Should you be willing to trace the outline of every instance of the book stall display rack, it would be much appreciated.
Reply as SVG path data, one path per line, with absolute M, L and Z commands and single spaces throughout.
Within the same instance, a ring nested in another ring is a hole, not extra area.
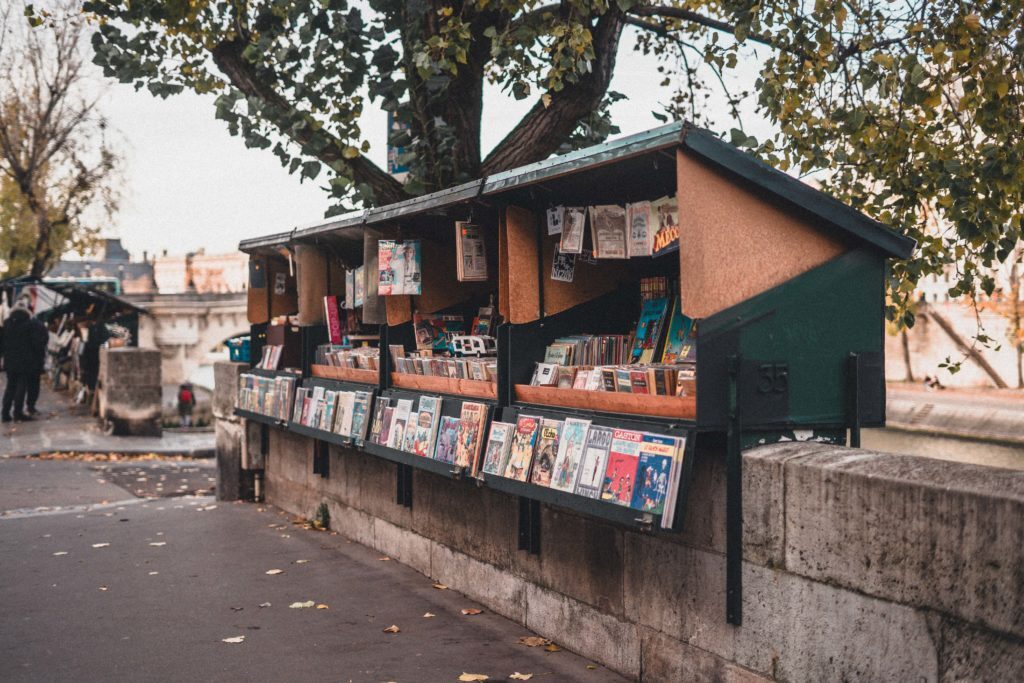
M 914 242 L 693 126 L 674 124 L 509 171 L 441 192 L 362 212 L 343 221 L 242 243 L 241 249 L 255 256 L 339 238 L 362 244 L 369 272 L 384 272 L 379 259 L 414 256 L 415 290 L 373 291 L 381 305 L 378 374 L 341 372 L 344 368 L 306 368 L 304 386 L 373 390 L 372 414 L 384 399 L 438 418 L 457 419 L 465 406 L 483 405 L 480 460 L 468 468 L 365 439 L 353 447 L 397 463 L 397 502 L 411 506 L 413 468 L 515 494 L 520 500 L 520 549 L 539 552 L 541 502 L 654 534 L 682 529 L 695 455 L 724 453 L 726 469 L 726 619 L 741 624 L 742 498 L 742 449 L 760 443 L 808 438 L 859 445 L 859 429 L 885 425 L 884 314 L 887 259 L 909 257 Z M 656 508 L 630 506 L 629 493 L 651 485 L 653 469 L 634 471 L 611 497 L 551 484 L 556 475 L 548 452 L 546 480 L 491 465 L 492 422 L 514 443 L 523 422 L 578 426 L 644 442 L 639 448 L 676 448 L 668 499 L 661 493 Z M 391 348 L 415 349 L 422 316 L 470 316 L 486 307 L 496 309 L 494 377 L 454 377 L 422 357 L 430 372 L 400 372 Z M 486 252 L 485 276 L 467 282 L 462 234 L 478 240 Z M 290 424 L 286 428 L 329 443 L 354 445 L 337 434 Z M 398 276 L 388 272 L 376 285 L 391 286 Z

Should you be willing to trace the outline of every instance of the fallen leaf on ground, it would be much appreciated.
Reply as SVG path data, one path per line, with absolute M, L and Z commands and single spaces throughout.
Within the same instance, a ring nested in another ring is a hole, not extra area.
M 468 608 L 460 610 L 463 615 L 474 615 L 481 614 L 482 610 L 474 608 Z
M 310 600 L 311 601 L 299 602 L 295 602 L 288 606 L 294 609 L 305 608 L 309 608 L 315 605 L 314 601 Z
M 66 551 L 60 551 L 52 553 L 55 556 L 61 556 L 66 555 L 69 553 Z
M 295 560 L 295 564 L 304 564 L 309 562 L 309 560 L 305 559 Z
M 98 543 L 92 544 L 93 549 L 94 548 L 100 548 L 107 547 L 111 544 L 107 542 L 102 542 L 104 543 Z
M 399 633 L 400 631 L 399 627 L 396 625 L 392 625 L 388 627 L 383 629 L 383 632 L 388 633 Z
M 150 546 L 159 547 L 165 546 L 166 542 L 161 541 L 159 542 L 153 542 L 149 543 Z
M 515 672 L 507 678 L 514 680 L 529 680 L 533 678 L 533 674 L 526 674 Z
M 597 666 L 592 664 L 585 665 L 588 670 L 592 670 L 597 669 Z
M 246 637 L 243 635 L 241 636 L 231 637 L 223 639 L 222 638 L 222 642 L 232 644 L 242 643 Z
M 283 573 L 284 570 L 278 569 L 272 569 L 265 572 L 268 575 L 277 575 Z
M 544 647 L 545 650 L 551 652 L 556 652 L 561 650 L 563 648 L 561 648 L 553 643 L 550 643 Z
M 523 636 L 518 639 L 517 643 L 531 647 L 536 647 L 550 644 L 551 641 L 545 638 L 538 636 Z
M 261 603 L 257 606 L 260 608 L 264 608 L 271 607 L 271 603 L 269 602 L 263 602 L 265 603 Z
M 152 571 L 148 573 L 150 576 L 157 575 L 160 573 L 156 571 Z
M 241 611 L 245 608 L 240 606 L 238 607 L 232 606 L 230 609 L 233 611 Z
M 464 672 L 459 676 L 458 680 L 461 682 L 474 682 L 485 681 L 489 680 L 489 676 L 481 674 L 466 673 Z
M 444 590 L 448 589 L 448 586 L 440 583 L 435 583 L 434 585 L 433 583 L 433 588 L 440 590 Z
M 436 615 L 432 613 L 428 612 L 426 612 L 425 614 L 424 612 L 423 618 L 434 618 Z
M 322 604 L 322 603 L 316 605 L 316 609 L 321 610 L 329 609 L 329 606 L 326 604 Z
M 108 589 L 108 587 L 104 585 L 102 586 L 100 586 L 99 589 L 101 591 L 107 591 Z

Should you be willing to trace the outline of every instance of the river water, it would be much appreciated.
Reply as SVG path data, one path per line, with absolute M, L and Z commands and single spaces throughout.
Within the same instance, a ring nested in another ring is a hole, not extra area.
M 966 439 L 941 437 L 887 428 L 885 429 L 862 429 L 861 446 L 866 449 L 883 452 L 923 456 L 940 459 L 1005 468 L 1024 470 L 1024 446 L 1010 446 Z

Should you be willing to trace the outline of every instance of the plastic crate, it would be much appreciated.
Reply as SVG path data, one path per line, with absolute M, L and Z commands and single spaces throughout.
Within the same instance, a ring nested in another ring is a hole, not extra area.
M 250 362 L 250 337 L 246 336 L 233 338 L 227 341 L 226 344 L 229 350 L 229 356 L 231 361 L 238 362 Z

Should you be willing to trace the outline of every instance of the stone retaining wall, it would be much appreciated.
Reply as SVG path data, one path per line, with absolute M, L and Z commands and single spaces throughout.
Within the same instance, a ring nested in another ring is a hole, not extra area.
M 762 447 L 744 455 L 744 624 L 737 628 L 725 622 L 724 473 L 721 454 L 704 453 L 696 460 L 694 485 L 685 514 L 686 530 L 679 534 L 644 534 L 554 508 L 543 507 L 539 556 L 517 549 L 518 504 L 514 497 L 464 481 L 452 481 L 417 469 L 414 474 L 412 509 L 395 504 L 395 465 L 358 451 L 331 447 L 329 478 L 312 474 L 312 440 L 273 428 L 266 464 L 267 502 L 310 518 L 323 500 L 329 504 L 332 528 L 404 563 L 577 652 L 641 681 L 762 680 L 1024 680 L 1024 473 L 807 443 Z

